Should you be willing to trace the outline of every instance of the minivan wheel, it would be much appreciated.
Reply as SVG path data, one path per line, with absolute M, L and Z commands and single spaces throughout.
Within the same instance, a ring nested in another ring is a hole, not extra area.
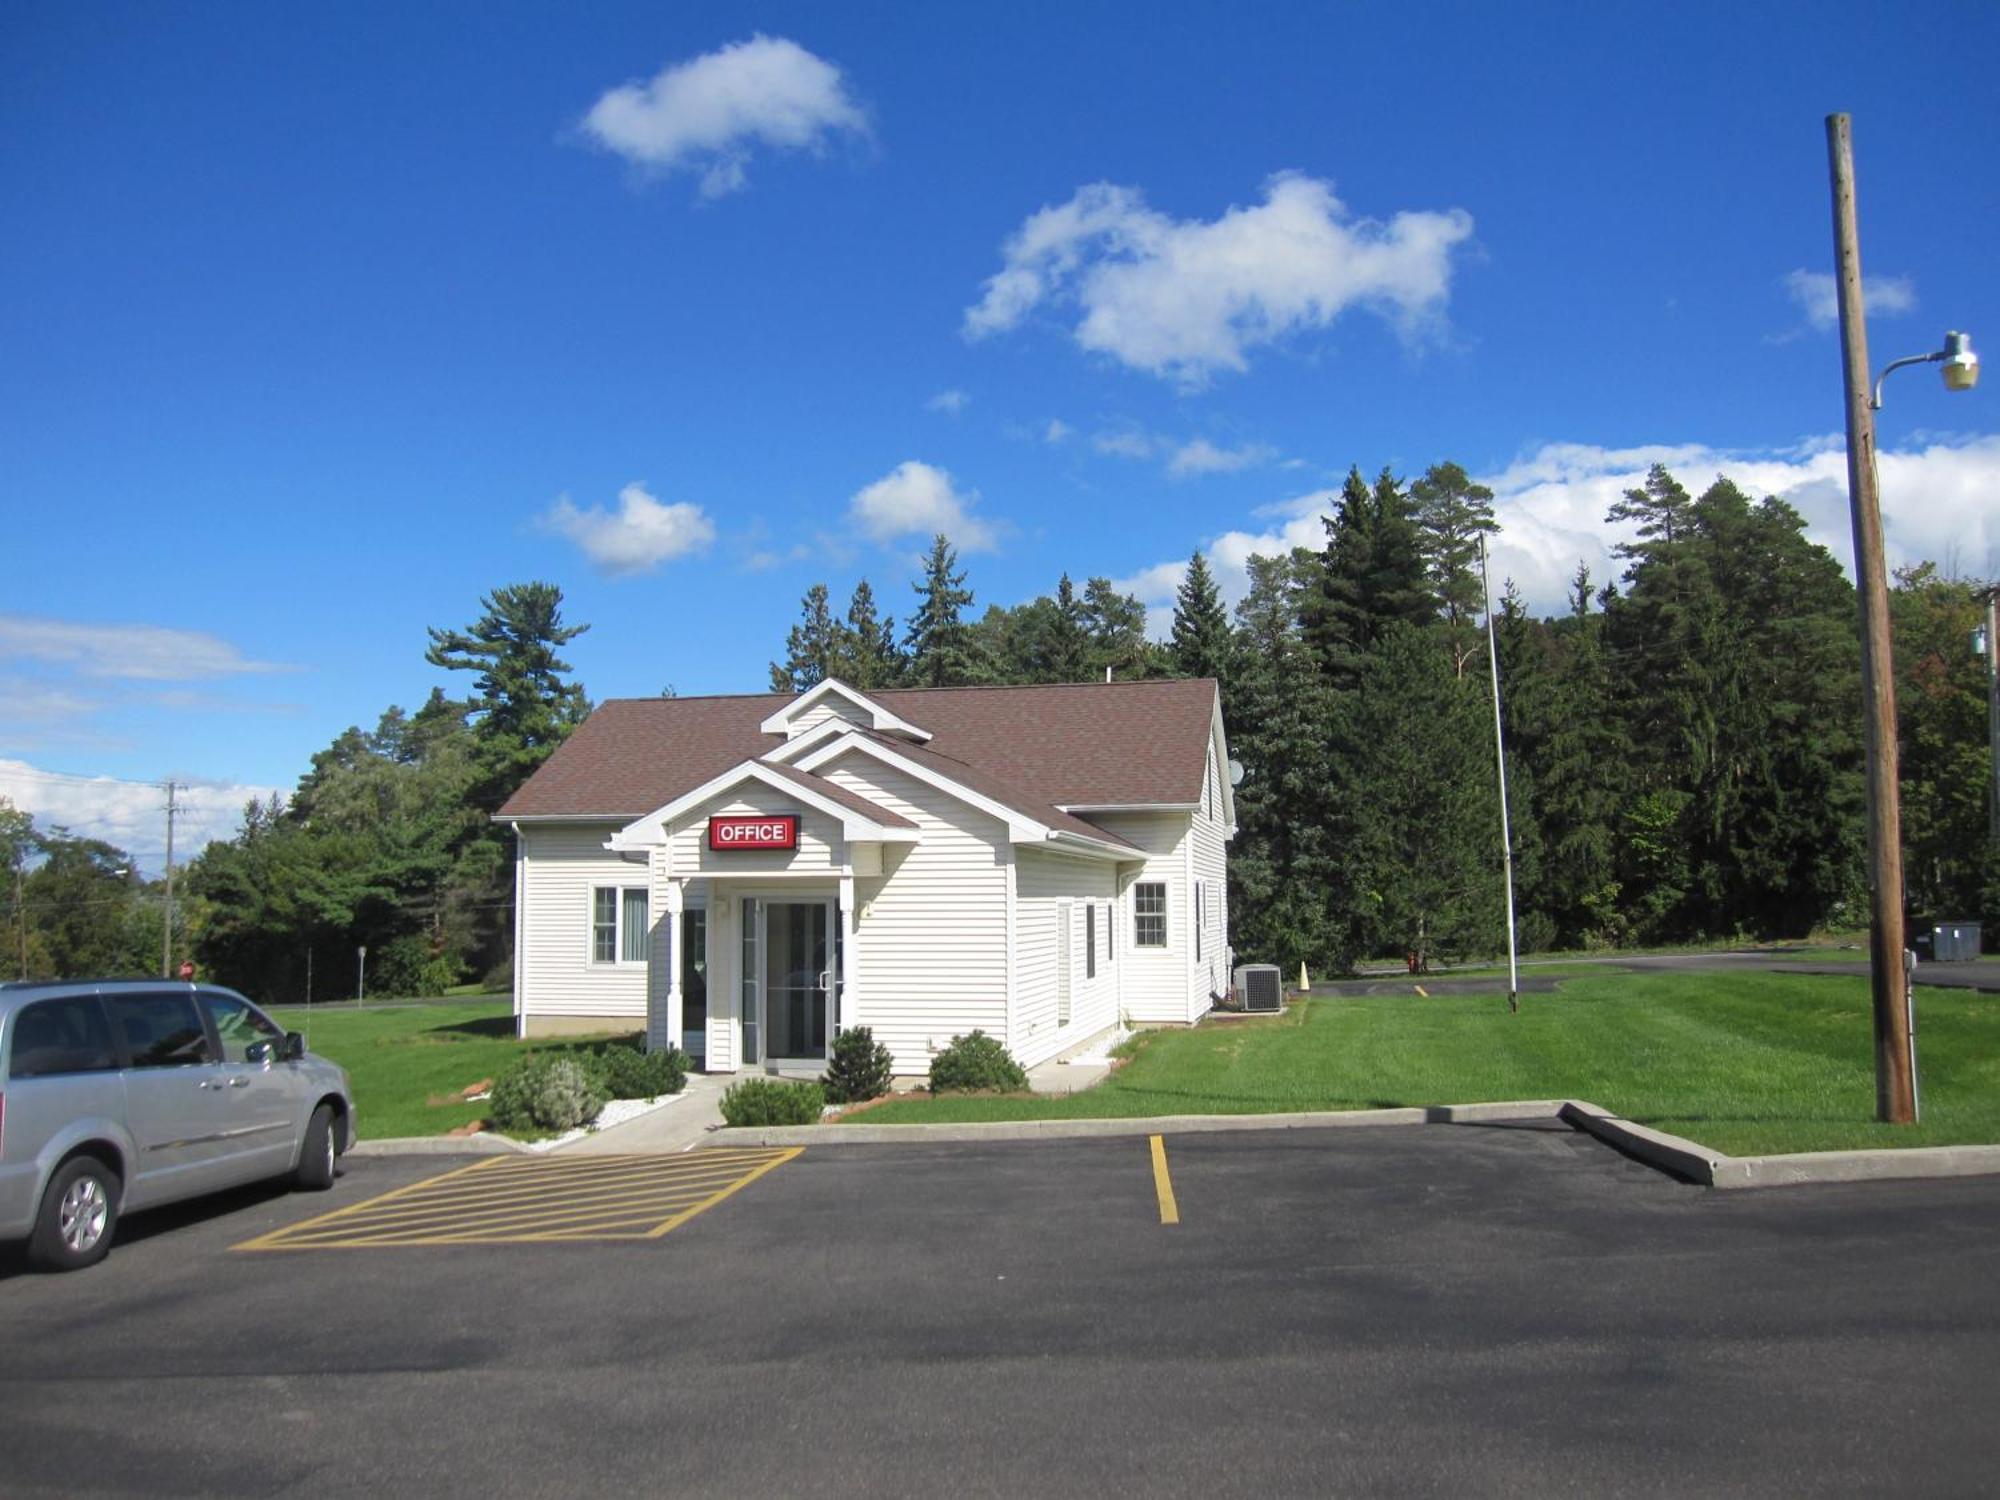
M 105 1257 L 116 1227 L 119 1178 L 103 1162 L 91 1156 L 79 1156 L 63 1164 L 46 1188 L 29 1245 L 30 1260 L 45 1269 L 66 1271 L 86 1268 Z
M 320 1191 L 331 1189 L 335 1180 L 336 1149 L 333 1111 L 331 1105 L 321 1104 L 315 1110 L 307 1126 L 299 1164 L 295 1176 L 295 1185 L 304 1190 Z

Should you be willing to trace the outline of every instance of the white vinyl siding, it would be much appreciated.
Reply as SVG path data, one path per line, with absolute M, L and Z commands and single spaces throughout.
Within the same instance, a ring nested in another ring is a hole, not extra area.
M 1211 997 L 1227 994 L 1230 960 L 1226 868 L 1226 826 L 1222 819 L 1226 801 L 1222 793 L 1220 756 L 1210 753 L 1207 776 L 1211 794 L 1207 800 L 1213 814 L 1192 819 L 1187 847 L 1192 876 L 1203 889 L 1203 922 L 1201 957 L 1191 978 L 1190 1003 L 1197 1015 L 1209 1008 Z
M 898 1074 L 926 1074 L 933 1054 L 954 1036 L 978 1029 L 1005 1040 L 1008 1022 L 1007 898 L 1010 856 L 1004 824 L 929 784 L 856 751 L 820 769 L 823 776 L 918 824 L 921 832 L 915 844 L 886 846 L 882 876 L 856 878 L 856 939 L 861 993 L 847 1024 L 869 1025 L 877 1041 L 891 1048 Z
M 644 1022 L 647 968 L 645 964 L 595 961 L 596 890 L 644 889 L 646 866 L 603 849 L 603 843 L 616 829 L 611 824 L 527 825 L 520 828 L 519 902 L 516 968 L 523 1017 L 601 1017 L 611 1021 Z
M 1122 881 L 1118 897 L 1118 921 L 1121 931 L 1117 969 L 1124 1013 L 1132 1021 L 1185 1023 L 1196 1019 L 1206 1008 L 1205 992 L 1200 1005 L 1191 1000 L 1193 965 L 1189 917 L 1193 907 L 1189 885 L 1189 836 L 1192 825 L 1200 820 L 1198 811 L 1110 812 L 1092 815 L 1092 821 L 1147 852 L 1145 864 Z M 1137 947 L 1135 885 L 1154 882 L 1166 887 L 1166 947 Z
M 1115 903 L 1115 865 L 1025 848 L 1016 848 L 1016 1004 L 1008 1047 L 1025 1066 L 1032 1066 L 1081 1043 L 1118 1022 L 1118 967 L 1110 961 L 1105 942 L 1106 916 Z M 1094 938 L 1097 945 L 1094 975 L 1086 944 Z M 1069 923 L 1067 952 L 1061 938 L 1063 922 Z M 1064 976 L 1069 987 L 1066 1014 L 1063 998 Z

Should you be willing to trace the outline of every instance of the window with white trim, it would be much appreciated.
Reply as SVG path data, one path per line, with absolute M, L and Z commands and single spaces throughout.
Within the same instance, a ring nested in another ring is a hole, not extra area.
M 1085 919 L 1086 980 L 1096 978 L 1097 954 L 1097 934 L 1096 903 L 1086 902 L 1084 907 Z
M 1134 946 L 1141 948 L 1163 948 L 1167 946 L 1167 888 L 1165 882 L 1140 882 L 1133 886 L 1134 915 L 1135 919 Z
M 644 888 L 595 887 L 593 892 L 592 961 L 596 963 L 645 963 L 648 958 L 648 891 Z
M 1195 885 L 1194 957 L 1197 962 L 1201 961 L 1203 954 L 1203 941 L 1205 881 L 1197 881 Z

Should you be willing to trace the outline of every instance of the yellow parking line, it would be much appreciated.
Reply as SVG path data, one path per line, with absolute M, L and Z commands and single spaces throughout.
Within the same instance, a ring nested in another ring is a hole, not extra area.
M 711 1151 L 668 1157 L 622 1156 L 491 1160 L 472 1164 L 271 1232 L 235 1247 L 244 1250 L 332 1249 L 658 1238 L 800 1154 L 803 1148 Z
M 1174 1225 L 1180 1222 L 1176 1200 L 1169 1173 L 1163 1137 L 1157 1134 L 1150 1136 L 1151 1157 L 1161 1225 Z

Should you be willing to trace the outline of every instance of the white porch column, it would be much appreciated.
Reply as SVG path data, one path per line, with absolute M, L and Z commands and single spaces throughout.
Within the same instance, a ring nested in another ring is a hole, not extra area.
M 856 1025 L 860 1014 L 858 1003 L 855 886 L 853 876 L 843 876 L 839 882 L 839 918 L 841 925 L 841 962 L 835 1032 Z
M 683 1041 L 683 1012 L 684 998 L 680 947 L 682 942 L 682 915 L 684 908 L 684 879 L 669 877 L 665 891 L 668 977 L 666 1004 L 666 1040 L 668 1048 L 679 1049 Z

